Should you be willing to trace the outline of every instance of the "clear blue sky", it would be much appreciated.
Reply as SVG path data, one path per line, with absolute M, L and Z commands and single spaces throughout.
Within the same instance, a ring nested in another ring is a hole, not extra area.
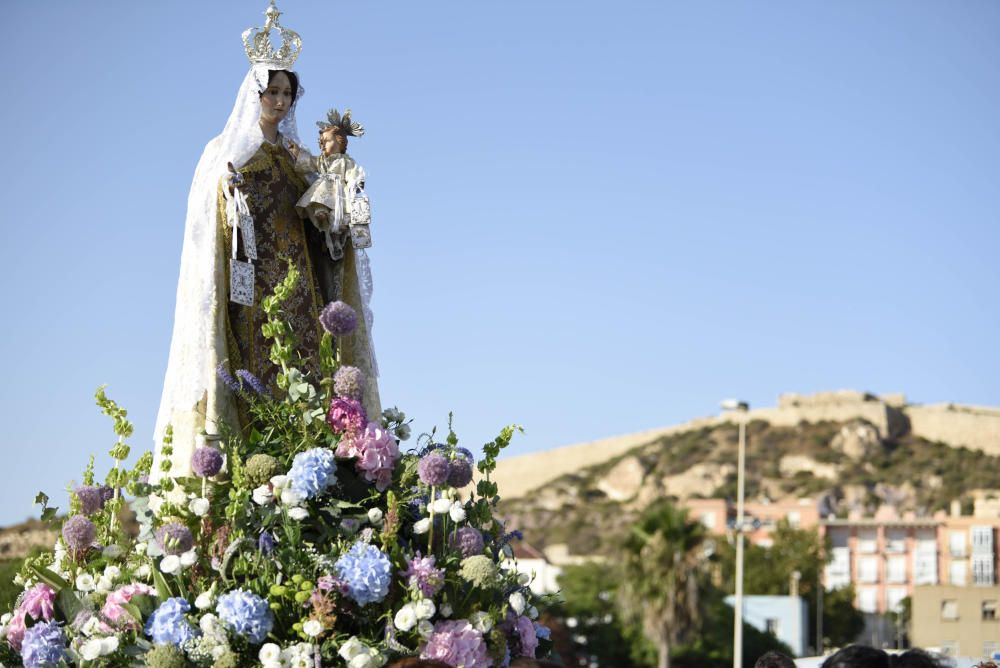
M 1000 405 L 997 292 L 1000 281 L 1000 4 L 991 0 L 800 2 L 383 1 L 355 2 L 283 0 L 284 22 L 302 34 L 300 126 L 309 131 L 329 106 L 351 107 L 369 131 L 350 151 L 367 168 L 373 205 L 376 335 L 384 400 L 414 415 L 418 432 L 443 422 L 451 409 L 464 444 L 476 448 L 509 421 L 526 426 L 512 451 L 525 452 L 664 425 L 715 412 L 719 398 L 736 396 L 769 406 L 780 392 L 845 388 L 905 392 L 914 401 Z M 90 399 L 102 382 L 136 421 L 135 449 L 148 448 L 168 351 L 187 192 L 203 144 L 222 129 L 247 66 L 238 35 L 261 21 L 265 0 L 174 2 L 16 0 L 6 5 L 8 67 L 5 77 L 2 231 L 3 351 L 0 524 L 23 519 L 39 488 L 65 506 L 64 489 L 94 452 L 104 461 L 114 435 Z

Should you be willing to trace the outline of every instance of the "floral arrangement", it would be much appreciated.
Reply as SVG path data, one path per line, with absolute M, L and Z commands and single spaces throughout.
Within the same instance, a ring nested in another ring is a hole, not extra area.
M 147 451 L 131 469 L 123 467 L 132 430 L 125 411 L 98 389 L 97 403 L 113 420 L 118 442 L 110 452 L 115 465 L 102 485 L 95 482 L 93 458 L 71 495 L 69 512 L 53 551 L 27 560 L 16 582 L 25 587 L 14 610 L 0 617 L 0 664 L 10 666 L 278 666 L 377 668 L 397 657 L 418 656 L 465 668 L 505 667 L 516 656 L 539 657 L 549 646 L 547 629 L 536 622 L 542 601 L 532 599 L 527 577 L 505 566 L 514 536 L 492 515 L 500 497 L 489 475 L 517 428 L 505 427 L 477 463 L 450 428 L 442 443 L 425 434 L 410 451 L 399 447 L 411 434 L 405 415 L 396 408 L 368 417 L 360 401 L 366 379 L 358 369 L 339 364 L 334 337 L 349 337 L 358 319 L 349 306 L 335 301 L 320 317 L 326 331 L 320 351 L 320 379 L 301 371 L 290 329 L 280 316 L 280 303 L 298 277 L 292 269 L 283 283 L 262 302 L 265 334 L 272 339 L 271 360 L 281 369 L 274 387 L 267 387 L 246 370 L 218 372 L 237 394 L 249 418 L 241 431 L 208 438 L 193 452 L 191 477 L 169 477 L 169 457 L 159 483 L 148 482 L 153 459 Z M 43 519 L 54 520 L 57 511 L 39 494 Z M 471 488 L 475 466 L 482 478 Z M 136 521 L 122 524 L 130 509 Z M 164 453 L 171 454 L 169 428 Z

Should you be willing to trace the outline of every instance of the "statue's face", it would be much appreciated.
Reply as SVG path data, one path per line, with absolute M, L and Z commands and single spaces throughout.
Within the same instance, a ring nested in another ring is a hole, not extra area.
M 290 80 L 284 72 L 278 72 L 272 78 L 270 83 L 261 96 L 261 119 L 277 125 L 287 114 L 292 105 L 293 93 Z
M 345 153 L 347 145 L 347 137 L 343 133 L 333 129 L 326 129 L 320 132 L 320 148 L 324 156 L 328 156 Z

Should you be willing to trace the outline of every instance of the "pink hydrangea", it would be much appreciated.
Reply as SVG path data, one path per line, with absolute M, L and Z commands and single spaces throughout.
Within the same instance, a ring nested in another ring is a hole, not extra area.
M 420 658 L 438 660 L 456 668 L 486 668 L 492 664 L 481 632 L 475 629 L 469 621 L 464 620 L 438 622 L 434 626 L 434 631 L 421 651 Z
M 339 434 L 352 433 L 359 433 L 364 430 L 367 420 L 365 409 L 358 400 L 341 397 L 335 397 L 331 402 L 327 417 L 327 421 L 334 432 Z
M 363 433 L 356 440 L 352 441 L 351 447 L 357 457 L 356 467 L 366 480 L 374 482 L 378 491 L 382 492 L 390 485 L 393 471 L 400 455 L 397 443 L 391 432 L 383 429 L 376 423 L 370 422 Z
M 135 595 L 146 595 L 155 596 L 156 592 L 152 587 L 139 583 L 124 586 L 109 594 L 101 611 L 103 618 L 120 628 L 130 629 L 134 630 L 139 628 L 139 623 L 124 609 L 123 604 L 130 602 Z
M 6 638 L 9 646 L 16 651 L 20 652 L 25 632 L 26 632 L 25 613 L 22 609 L 18 608 L 14 613 L 6 628 Z
M 520 640 L 520 656 L 535 658 L 536 650 L 538 646 L 538 641 L 534 625 L 531 620 L 524 616 L 518 616 L 515 623 L 515 628 Z
M 49 621 L 53 619 L 56 594 L 54 590 L 45 583 L 39 583 L 27 591 L 21 603 L 20 608 L 23 612 L 31 616 L 34 620 L 38 621 L 42 620 Z

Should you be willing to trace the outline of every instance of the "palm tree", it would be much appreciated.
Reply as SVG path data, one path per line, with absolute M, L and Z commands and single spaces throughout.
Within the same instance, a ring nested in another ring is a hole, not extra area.
M 704 549 L 704 530 L 701 524 L 688 521 L 686 510 L 678 508 L 665 499 L 653 504 L 644 511 L 624 542 L 622 553 L 623 580 L 619 592 L 619 602 L 624 617 L 642 625 L 645 634 L 656 645 L 658 652 L 658 668 L 670 668 L 670 648 L 700 626 L 699 584 L 706 571 L 707 560 Z

